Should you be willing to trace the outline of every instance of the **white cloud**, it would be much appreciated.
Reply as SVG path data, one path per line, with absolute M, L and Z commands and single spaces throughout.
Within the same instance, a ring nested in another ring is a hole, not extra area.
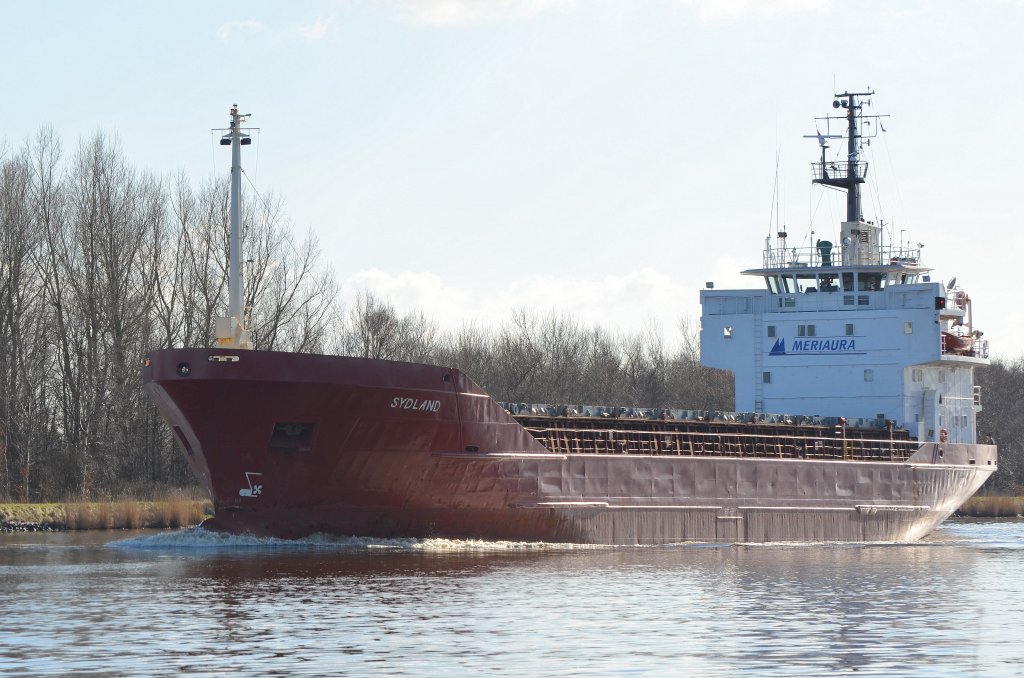
M 360 291 L 367 290 L 390 301 L 401 312 L 420 311 L 437 322 L 442 329 L 455 329 L 468 321 L 483 327 L 495 327 L 509 319 L 515 310 L 524 309 L 539 314 L 551 312 L 566 313 L 587 326 L 599 325 L 613 332 L 629 332 L 645 329 L 653 319 L 669 341 L 675 341 L 680 320 L 685 316 L 695 320 L 699 315 L 698 290 L 694 281 L 682 281 L 650 267 L 597 278 L 576 278 L 539 274 L 508 282 L 501 287 L 484 290 L 460 288 L 447 283 L 434 273 L 408 271 L 395 274 L 377 269 L 363 270 L 349 277 L 343 284 L 343 302 L 349 305 Z
M 745 259 L 731 255 L 720 255 L 713 258 L 710 276 L 707 281 L 714 282 L 718 289 L 757 288 L 762 287 L 764 282 L 760 279 L 741 275 L 740 271 L 756 267 L 757 262 L 749 259 Z
M 454 25 L 482 21 L 517 20 L 526 20 L 550 10 L 564 8 L 575 4 L 576 0 L 388 0 L 389 3 L 397 7 L 401 13 L 416 21 L 434 25 Z
M 218 37 L 224 42 L 230 41 L 233 36 L 237 34 L 249 33 L 252 34 L 265 32 L 266 28 L 262 22 L 256 20 L 248 19 L 229 22 L 222 25 L 218 28 L 217 33 Z
M 326 17 L 318 16 L 311 24 L 300 24 L 294 30 L 303 40 L 310 41 L 318 41 L 336 32 L 335 18 L 333 15 Z
M 435 273 L 407 271 L 395 274 L 378 269 L 367 269 L 355 273 L 343 282 L 342 291 L 344 303 L 351 303 L 359 292 L 367 290 L 382 298 L 388 299 L 401 312 L 423 311 L 425 315 L 435 320 L 444 328 L 457 327 L 476 305 L 472 293 L 446 284 Z
M 694 8 L 701 18 L 709 20 L 742 18 L 749 16 L 765 16 L 788 13 L 822 10 L 831 0 L 680 0 L 684 5 Z

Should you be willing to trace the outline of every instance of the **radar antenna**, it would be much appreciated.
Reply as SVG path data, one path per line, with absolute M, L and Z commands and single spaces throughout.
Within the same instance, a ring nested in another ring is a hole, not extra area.
M 813 182 L 847 191 L 847 222 L 864 222 L 861 197 L 861 186 L 866 180 L 868 164 L 860 159 L 860 155 L 862 143 L 869 143 L 869 138 L 875 134 L 865 135 L 862 130 L 869 124 L 869 119 L 879 119 L 886 116 L 871 115 L 866 117 L 863 113 L 863 106 L 870 106 L 871 100 L 862 98 L 872 96 L 875 92 L 870 90 L 862 92 L 846 92 L 834 95 L 833 108 L 846 110 L 843 116 L 831 116 L 816 119 L 816 122 L 824 122 L 826 127 L 825 135 L 816 130 L 816 135 L 805 135 L 805 138 L 817 138 L 822 151 L 821 161 L 813 165 Z M 844 138 L 848 140 L 847 161 L 828 161 L 825 154 L 825 149 L 829 148 L 828 139 Z M 831 127 L 841 121 L 846 125 L 845 135 L 834 135 L 830 133 Z

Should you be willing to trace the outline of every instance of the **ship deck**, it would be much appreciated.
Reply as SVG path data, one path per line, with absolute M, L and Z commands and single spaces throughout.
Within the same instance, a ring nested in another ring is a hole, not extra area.
M 837 419 L 772 417 L 771 422 L 753 415 L 708 412 L 701 414 L 668 410 L 609 409 L 537 405 L 526 406 L 503 404 L 505 408 L 537 441 L 555 454 L 611 454 L 742 457 L 904 462 L 918 450 L 919 444 L 906 430 L 882 423 L 882 427 L 854 426 Z

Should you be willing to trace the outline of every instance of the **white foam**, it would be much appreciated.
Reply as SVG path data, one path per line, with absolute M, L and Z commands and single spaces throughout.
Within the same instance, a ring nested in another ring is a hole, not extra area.
M 454 551 L 518 551 L 596 549 L 611 548 L 605 545 L 585 544 L 511 541 L 492 541 L 472 539 L 456 539 L 430 538 L 417 541 L 413 548 L 425 551 L 449 552 Z
M 470 539 L 447 539 L 439 538 L 417 539 L 412 538 L 396 539 L 361 537 L 346 537 L 322 534 L 317 534 L 294 540 L 246 535 L 238 535 L 208 530 L 201 527 L 194 527 L 185 529 L 161 532 L 109 543 L 107 547 L 121 549 L 226 549 L 299 550 L 358 550 L 365 549 L 421 551 L 427 552 L 512 551 L 558 550 L 608 548 L 597 545 L 510 541 L 493 541 Z
M 208 530 L 201 527 L 194 527 L 186 529 L 161 532 L 156 534 L 145 535 L 108 544 L 110 548 L 134 549 L 336 549 L 376 547 L 381 548 L 412 548 L 416 540 L 410 539 L 368 539 L 353 537 L 342 537 L 319 534 L 296 540 L 233 534 Z

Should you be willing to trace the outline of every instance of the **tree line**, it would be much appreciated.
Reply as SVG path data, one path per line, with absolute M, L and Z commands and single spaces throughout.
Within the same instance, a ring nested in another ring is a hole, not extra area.
M 979 436 L 992 432 L 999 449 L 998 469 L 986 484 L 985 492 L 1020 495 L 1024 494 L 1024 423 L 1021 419 L 1021 407 L 1024 402 L 1024 356 L 1013 359 L 997 359 L 990 365 L 976 369 L 976 382 L 981 388 L 983 410 L 978 416 L 977 421 Z
M 18 149 L 0 146 L 0 500 L 49 500 L 149 495 L 196 483 L 163 422 L 141 387 L 141 360 L 147 352 L 164 347 L 213 345 L 215 318 L 226 313 L 229 218 L 228 176 L 196 183 L 181 175 L 162 177 L 134 168 L 113 139 L 100 132 L 68 152 L 51 130 L 42 130 Z M 255 349 L 327 353 L 442 364 L 461 368 L 499 401 L 731 410 L 734 402 L 731 374 L 700 367 L 698 328 L 684 321 L 670 347 L 657 326 L 619 335 L 564 314 L 517 311 L 497 327 L 481 327 L 469 322 L 446 332 L 421 312 L 401 313 L 389 302 L 364 291 L 344 309 L 338 302 L 339 287 L 312 235 L 297 238 L 288 224 L 281 201 L 271 196 L 247 195 L 242 210 L 245 268 L 245 305 L 251 308 Z M 1024 388 L 1024 361 L 978 370 L 987 399 L 980 426 L 996 431 L 1001 447 L 998 487 L 1015 492 L 1024 478 L 1021 443 L 1024 433 L 1012 414 Z
M 172 448 L 165 426 L 141 389 L 140 361 L 147 351 L 163 347 L 212 345 L 215 318 L 223 313 L 227 271 L 228 185 L 226 179 L 194 185 L 184 176 L 161 178 L 131 166 L 115 141 L 98 133 L 67 154 L 53 131 L 43 130 L 18 149 L 0 146 L 0 498 L 26 500 L 141 494 L 160 487 L 190 485 L 195 482 Z M 312 236 L 297 240 L 284 224 L 280 202 L 271 197 L 247 201 L 244 223 L 248 257 L 246 304 L 260 309 L 254 320 L 261 348 L 300 351 L 322 350 L 327 343 L 336 292 L 335 281 L 319 260 L 319 247 Z

